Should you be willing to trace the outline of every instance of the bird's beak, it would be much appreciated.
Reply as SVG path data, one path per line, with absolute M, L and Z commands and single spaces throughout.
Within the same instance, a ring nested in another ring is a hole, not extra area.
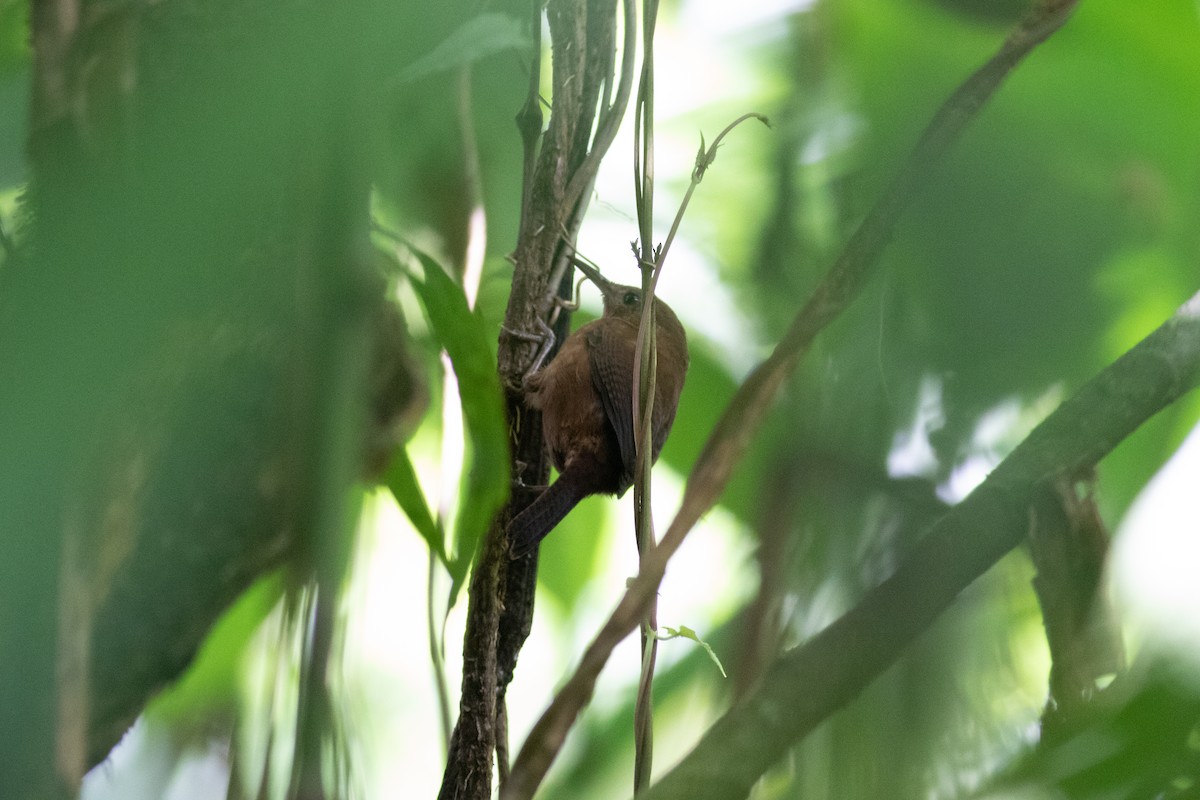
M 582 273 L 597 286 L 606 297 L 612 295 L 615 291 L 615 285 L 605 278 L 594 268 L 588 264 L 578 259 L 573 259 L 574 265 L 579 268 Z

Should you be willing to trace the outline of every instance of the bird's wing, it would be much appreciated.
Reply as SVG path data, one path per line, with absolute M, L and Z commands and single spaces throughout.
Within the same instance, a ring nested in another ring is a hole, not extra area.
M 622 460 L 622 471 L 619 494 L 623 493 L 632 482 L 636 459 L 632 413 L 632 375 L 635 338 L 615 335 L 603 326 L 597 326 L 588 332 L 587 339 L 592 382 L 600 399 L 606 416 L 616 435 Z

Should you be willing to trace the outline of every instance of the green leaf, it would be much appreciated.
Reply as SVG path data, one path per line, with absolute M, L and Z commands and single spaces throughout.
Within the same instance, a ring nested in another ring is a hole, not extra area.
M 0 115 L 0 193 L 26 180 L 25 153 L 26 138 L 28 134 L 28 110 L 31 79 L 28 70 L 21 70 L 6 74 L 0 57 L 0 109 L 5 109 Z
M 538 575 L 539 591 L 544 591 L 557 602 L 567 614 L 573 613 L 581 601 L 586 602 L 586 588 L 598 569 L 601 551 L 608 547 L 609 536 L 599 533 L 610 529 L 608 522 L 614 512 L 612 503 L 602 496 L 592 496 L 583 500 L 554 530 L 540 545 L 541 563 L 554 565 L 554 569 L 541 569 Z M 620 544 L 632 550 L 636 544 L 631 536 Z
M 520 21 L 503 13 L 489 12 L 480 15 L 463 24 L 430 52 L 410 65 L 394 79 L 393 86 L 407 83 L 471 63 L 507 50 L 525 50 L 532 47 L 532 40 L 526 34 Z
M 259 580 L 238 598 L 235 604 L 215 623 L 190 667 L 177 681 L 154 699 L 147 709 L 147 717 L 172 727 L 180 734 L 204 728 L 196 724 L 202 719 L 232 718 L 236 713 L 238 702 L 238 684 L 247 647 L 283 594 L 284 584 L 281 573 L 272 573 Z
M 709 644 L 699 637 L 695 631 L 686 625 L 675 628 L 664 626 L 654 635 L 661 641 L 665 641 L 676 638 L 683 638 L 691 640 L 704 648 L 710 658 L 720 671 L 723 677 L 728 677 L 719 659 Z
M 459 385 L 466 436 L 470 444 L 452 552 L 447 563 L 453 582 L 450 594 L 451 606 L 464 581 L 477 545 L 496 513 L 508 498 L 510 483 L 506 420 L 497 369 L 484 325 L 471 311 L 462 290 L 429 255 L 409 246 L 424 268 L 424 281 L 413 279 L 413 286 L 425 308 L 436 336 L 448 354 Z
M 401 508 L 431 549 L 449 570 L 450 566 L 445 547 L 444 533 L 433 517 L 425 497 L 419 485 L 414 468 L 406 450 L 402 450 L 393 458 L 385 478 L 386 484 Z

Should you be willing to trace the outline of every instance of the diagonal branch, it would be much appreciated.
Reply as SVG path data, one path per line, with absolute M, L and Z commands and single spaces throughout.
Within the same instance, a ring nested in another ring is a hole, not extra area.
M 1082 475 L 1154 414 L 1200 384 L 1200 292 L 1163 325 L 1085 385 L 1036 428 L 968 498 L 940 519 L 896 573 L 870 592 L 854 608 L 804 645 L 785 653 L 771 669 L 759 690 L 715 724 L 691 753 L 647 794 L 647 798 L 740 798 L 794 744 L 881 674 L 951 603 L 963 589 L 1024 540 L 1028 526 L 1028 511 L 1037 494 L 1053 487 L 1061 478 Z
M 755 369 L 735 395 L 708 440 L 688 480 L 682 504 L 659 546 L 643 560 L 639 574 L 631 583 L 622 600 L 584 654 L 581 663 L 536 724 L 516 760 L 502 800 L 515 800 L 532 797 L 578 716 L 591 697 L 597 677 L 614 649 L 635 627 L 655 595 L 671 556 L 703 513 L 714 506 L 751 439 L 765 417 L 776 394 L 814 338 L 853 301 L 868 279 L 900 213 L 929 180 L 932 170 L 1009 73 L 1028 54 L 1066 22 L 1079 0 L 1041 0 L 1016 27 L 994 56 L 964 82 L 939 109 L 891 185 L 863 221 L 814 295 L 795 318 L 769 358 Z

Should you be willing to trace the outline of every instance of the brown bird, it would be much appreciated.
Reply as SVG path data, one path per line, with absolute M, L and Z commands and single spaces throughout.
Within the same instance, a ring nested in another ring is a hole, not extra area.
M 542 411 L 544 441 L 560 477 L 509 523 L 508 534 L 513 558 L 531 552 L 582 498 L 594 494 L 623 495 L 632 484 L 636 459 L 632 408 L 636 342 L 642 310 L 641 288 L 611 283 L 587 264 L 575 263 L 603 294 L 603 316 L 579 328 L 566 339 L 552 363 L 525 379 L 527 404 Z M 672 309 L 655 297 L 657 360 L 655 395 L 652 419 L 652 460 L 656 460 L 673 423 L 689 361 L 685 331 Z

